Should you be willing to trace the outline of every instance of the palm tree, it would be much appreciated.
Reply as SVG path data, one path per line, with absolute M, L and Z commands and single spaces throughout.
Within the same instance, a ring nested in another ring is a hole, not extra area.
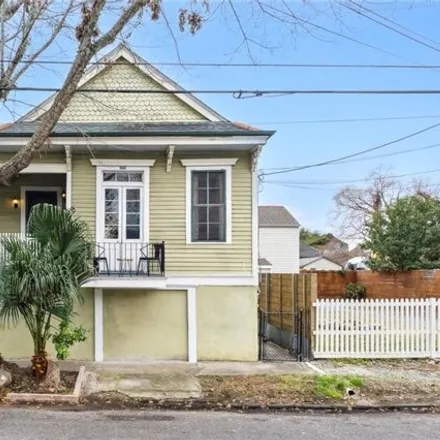
M 45 375 L 47 367 L 46 343 L 51 336 L 51 322 L 53 317 L 69 321 L 72 316 L 75 303 L 82 301 L 80 287 L 83 281 L 92 274 L 92 245 L 88 238 L 86 223 L 75 217 L 73 210 L 65 210 L 49 204 L 41 204 L 33 207 L 29 218 L 26 239 L 10 236 L 0 240 L 7 255 L 5 259 L 0 265 L 0 323 L 15 326 L 22 317 L 32 337 L 34 348 L 34 355 L 32 359 L 34 376 L 41 377 Z

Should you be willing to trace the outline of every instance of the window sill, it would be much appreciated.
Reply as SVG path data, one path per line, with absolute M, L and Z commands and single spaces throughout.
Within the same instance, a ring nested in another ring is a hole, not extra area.
M 212 245 L 210 246 L 215 246 L 219 245 L 222 246 L 226 245 L 230 245 L 233 244 L 229 241 L 222 242 L 212 241 L 202 241 L 198 242 L 188 241 L 185 243 L 188 245 L 193 245 L 197 246 L 198 245 L 207 246 Z

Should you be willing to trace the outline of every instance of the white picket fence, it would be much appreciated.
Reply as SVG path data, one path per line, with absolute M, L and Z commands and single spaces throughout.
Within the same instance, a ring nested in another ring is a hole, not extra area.
M 440 299 L 403 299 L 381 300 L 341 300 L 319 300 L 315 303 L 314 358 L 399 358 L 440 357 Z

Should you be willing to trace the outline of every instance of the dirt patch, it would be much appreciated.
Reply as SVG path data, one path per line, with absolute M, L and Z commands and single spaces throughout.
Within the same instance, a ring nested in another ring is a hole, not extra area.
M 327 361 L 317 361 L 316 364 L 319 368 L 321 365 L 330 364 L 336 367 L 339 367 L 351 365 L 368 367 L 387 368 L 394 367 L 406 371 L 415 371 L 440 373 L 440 360 L 428 359 L 364 359 L 350 358 L 344 359 L 331 359 Z
M 387 379 L 367 378 L 361 393 L 361 399 L 368 403 L 379 404 L 425 403 L 440 404 L 440 381 L 426 382 L 428 381 L 416 381 L 418 382 Z
M 72 394 L 74 390 L 78 373 L 79 372 L 65 371 L 60 371 L 60 377 L 61 379 L 59 388 L 56 390 L 43 385 L 32 376 L 30 368 L 24 368 L 20 367 L 16 364 L 10 363 L 5 363 L 5 368 L 12 374 L 12 380 L 11 384 L 1 391 L 5 395 L 10 392 L 15 393 L 48 394 Z

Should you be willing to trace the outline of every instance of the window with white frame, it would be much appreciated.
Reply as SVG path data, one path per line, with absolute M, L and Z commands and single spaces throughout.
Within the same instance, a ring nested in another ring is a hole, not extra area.
M 197 171 L 193 170 L 191 173 L 191 242 L 225 242 L 226 240 L 226 174 L 225 170 L 203 170 Z
M 103 223 L 104 232 L 103 237 L 106 240 L 141 240 L 143 227 L 142 200 L 144 173 L 141 171 L 132 171 L 104 170 L 102 173 L 104 196 L 102 201 L 104 210 Z
M 232 239 L 232 166 L 236 164 L 238 158 L 208 158 L 204 159 L 181 159 L 181 163 L 186 169 L 186 242 L 196 244 L 211 243 L 230 244 Z

